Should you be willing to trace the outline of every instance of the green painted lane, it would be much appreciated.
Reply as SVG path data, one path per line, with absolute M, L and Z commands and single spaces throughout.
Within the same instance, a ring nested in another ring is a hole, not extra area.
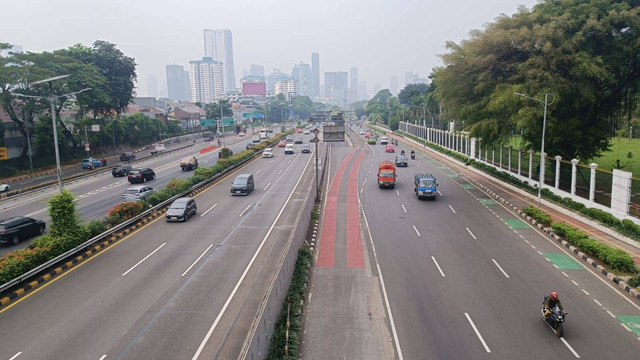
M 530 227 L 527 223 L 519 219 L 504 219 L 505 223 L 513 229 L 529 229 Z
M 492 199 L 490 198 L 478 198 L 479 201 L 484 205 L 489 206 L 493 206 L 498 205 L 498 203 Z M 510 224 L 509 226 L 511 226 Z M 527 226 L 528 228 L 528 225 Z
M 584 270 L 584 267 L 573 258 L 567 254 L 561 253 L 544 253 L 542 254 L 560 269 L 565 270 Z
M 628 316 L 618 315 L 617 317 L 620 322 L 633 332 L 636 336 L 640 338 L 640 316 Z
M 475 185 L 474 187 L 472 184 L 466 183 L 462 183 L 461 186 L 463 189 L 470 190 L 475 189 Z

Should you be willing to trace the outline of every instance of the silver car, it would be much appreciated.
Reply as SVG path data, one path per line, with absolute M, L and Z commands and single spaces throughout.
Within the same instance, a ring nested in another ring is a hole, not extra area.
M 143 200 L 147 198 L 156 191 L 151 187 L 146 185 L 139 185 L 137 186 L 132 186 L 126 189 L 123 195 L 123 202 Z

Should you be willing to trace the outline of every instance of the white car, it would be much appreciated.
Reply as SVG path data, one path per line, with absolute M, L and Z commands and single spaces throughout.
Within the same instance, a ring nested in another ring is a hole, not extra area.
M 265 148 L 263 151 L 262 157 L 265 158 L 272 158 L 274 155 L 272 148 Z
M 365 132 L 361 130 L 359 133 L 361 135 L 365 135 Z
M 304 134 L 310 134 L 310 133 L 309 129 L 305 129 L 304 132 Z
M 284 152 L 286 154 L 294 154 L 294 145 L 292 144 L 286 144 Z
M 10 186 L 7 184 L 0 184 L 0 192 L 6 192 L 10 191 Z
M 244 137 L 245 135 L 245 133 L 243 132 L 239 132 L 238 135 L 238 137 Z

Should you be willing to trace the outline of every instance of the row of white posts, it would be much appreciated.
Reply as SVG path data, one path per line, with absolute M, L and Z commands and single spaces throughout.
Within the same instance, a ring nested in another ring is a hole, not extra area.
M 512 171 L 511 157 L 513 149 L 509 147 L 508 166 L 505 170 L 502 163 L 503 147 L 500 146 L 499 163 L 496 167 L 495 160 L 495 149 L 491 149 L 491 161 L 489 161 L 489 149 L 485 147 L 483 160 L 480 139 L 470 138 L 466 132 L 451 132 L 427 127 L 426 122 L 422 120 L 422 125 L 404 122 L 400 121 L 399 130 L 440 146 L 459 153 L 493 167 L 500 171 L 507 171 L 511 175 L 527 183 L 531 186 L 538 187 L 538 181 L 533 179 L 533 165 L 534 151 L 529 149 L 529 164 L 528 178 L 521 175 L 522 156 L 523 150 L 518 148 L 518 156 L 517 173 Z M 576 170 L 579 160 L 571 159 L 571 182 L 570 193 L 560 189 L 560 170 L 561 156 L 555 156 L 556 166 L 554 187 L 550 186 L 542 182 L 542 186 L 557 195 L 563 197 L 569 197 L 574 201 L 582 203 L 586 206 L 609 212 L 620 219 L 629 219 L 640 225 L 640 219 L 629 216 L 629 208 L 631 192 L 631 173 L 614 168 L 611 194 L 611 207 L 594 202 L 597 164 L 593 163 L 589 164 L 590 170 L 590 177 L 589 198 L 585 199 L 575 194 L 576 186 Z M 544 179 L 545 163 L 540 165 L 542 179 Z

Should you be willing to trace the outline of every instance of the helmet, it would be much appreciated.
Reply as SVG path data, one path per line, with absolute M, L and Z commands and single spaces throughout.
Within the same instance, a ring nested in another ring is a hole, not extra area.
M 555 292 L 551 292 L 551 298 L 556 299 L 557 299 L 558 295 L 558 293 L 554 291 Z

